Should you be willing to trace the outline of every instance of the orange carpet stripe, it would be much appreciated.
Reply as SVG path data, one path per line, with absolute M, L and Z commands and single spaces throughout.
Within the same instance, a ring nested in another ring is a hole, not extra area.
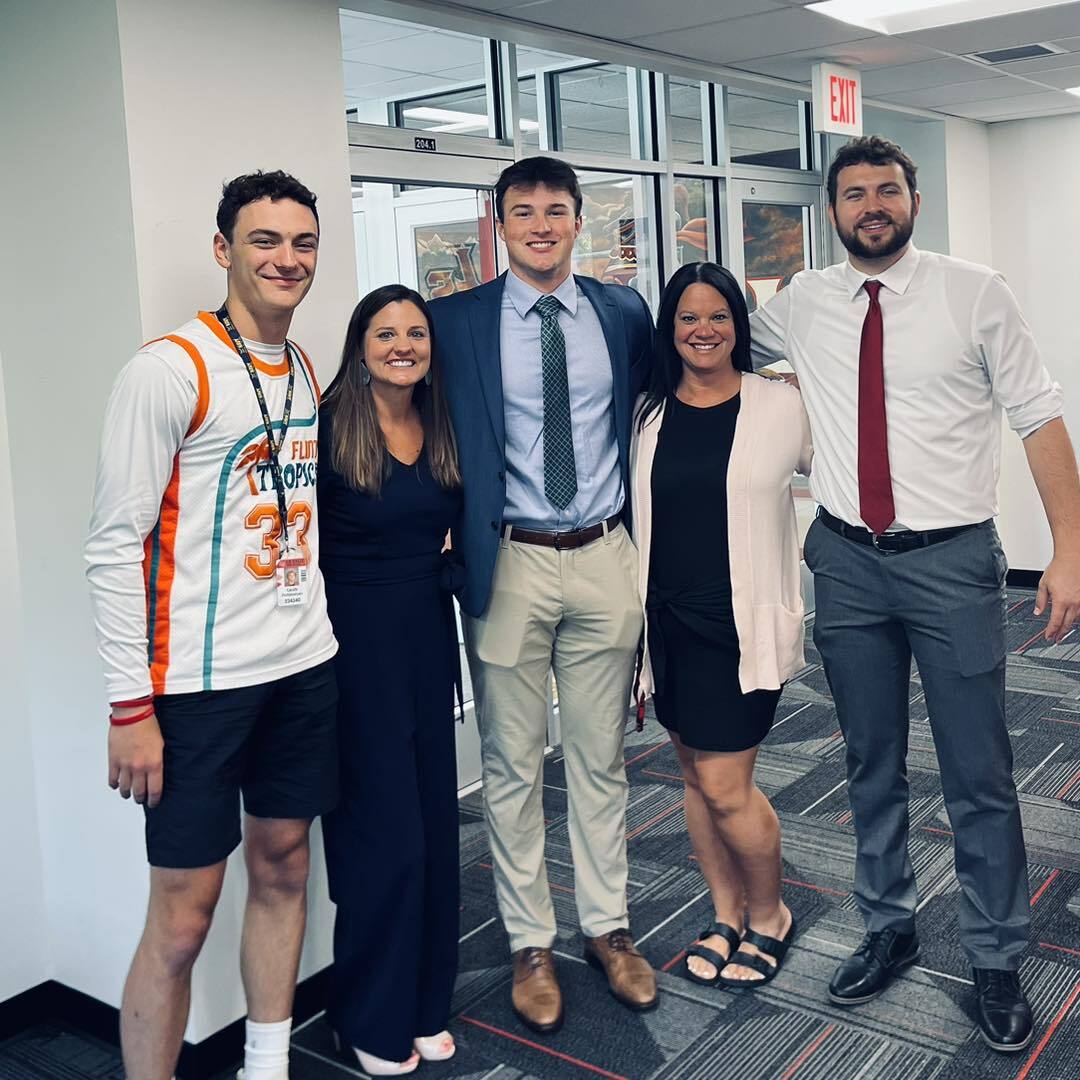
M 629 1080 L 623 1076 L 531 1040 L 462 1014 L 459 1019 L 474 1026 L 500 1036 L 537 1050 L 563 1061 L 611 1080 Z
M 1016 1080 L 1026 1080 L 1037 1060 L 1075 1002 L 1080 995 L 1080 983 L 1076 983 L 1070 995 L 1051 1023 L 1038 1043 L 1035 1049 L 1025 1064 L 1017 1074 Z

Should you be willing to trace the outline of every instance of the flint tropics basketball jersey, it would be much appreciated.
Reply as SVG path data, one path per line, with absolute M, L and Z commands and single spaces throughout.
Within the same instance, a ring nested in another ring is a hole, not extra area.
M 309 358 L 289 342 L 295 370 L 292 414 L 278 457 L 286 496 L 289 549 L 303 555 L 309 568 L 307 604 L 285 608 L 277 606 L 275 573 L 283 539 L 265 429 L 249 376 L 224 328 L 212 314 L 203 312 L 173 334 L 145 345 L 117 378 L 106 413 L 93 516 L 85 554 L 109 700 L 125 700 L 152 691 L 156 694 L 228 689 L 275 680 L 310 668 L 334 655 L 337 647 L 326 612 L 325 593 L 318 565 L 316 494 L 319 390 Z M 289 355 L 275 362 L 264 346 L 248 342 L 276 436 L 280 431 L 288 383 Z

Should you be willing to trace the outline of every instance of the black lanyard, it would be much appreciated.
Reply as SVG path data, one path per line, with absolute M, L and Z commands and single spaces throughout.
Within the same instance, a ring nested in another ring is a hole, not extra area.
M 285 491 L 278 456 L 285 439 L 291 416 L 295 371 L 291 353 L 286 341 L 286 356 L 288 361 L 289 377 L 279 439 L 275 442 L 272 424 L 258 374 L 245 343 L 233 323 L 224 304 L 216 313 L 216 317 L 226 330 L 247 371 L 257 398 L 268 443 L 269 465 L 277 498 L 282 536 L 286 550 L 288 546 L 287 511 Z

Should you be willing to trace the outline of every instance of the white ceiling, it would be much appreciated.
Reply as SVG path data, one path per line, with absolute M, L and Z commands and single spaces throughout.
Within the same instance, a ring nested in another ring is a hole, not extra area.
M 810 82 L 812 65 L 822 59 L 859 68 L 863 73 L 864 97 L 989 122 L 1080 111 L 1080 98 L 1064 91 L 1080 84 L 1080 3 L 1068 3 L 1033 11 L 888 37 L 802 9 L 809 0 L 580 0 L 455 0 L 454 9 L 486 13 L 493 25 L 503 18 L 527 27 L 569 31 L 615 43 L 628 44 L 676 58 L 805 84 Z M 991 67 L 965 57 L 966 53 L 1037 43 L 1049 44 L 1065 50 L 1062 54 Z

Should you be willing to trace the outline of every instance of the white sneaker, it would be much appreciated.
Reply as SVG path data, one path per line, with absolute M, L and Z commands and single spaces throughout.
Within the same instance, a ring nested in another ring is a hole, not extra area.
M 448 1031 L 444 1030 L 434 1035 L 414 1038 L 414 1048 L 425 1061 L 439 1061 L 446 1060 L 452 1057 L 456 1051 L 456 1047 L 453 1037 Z

